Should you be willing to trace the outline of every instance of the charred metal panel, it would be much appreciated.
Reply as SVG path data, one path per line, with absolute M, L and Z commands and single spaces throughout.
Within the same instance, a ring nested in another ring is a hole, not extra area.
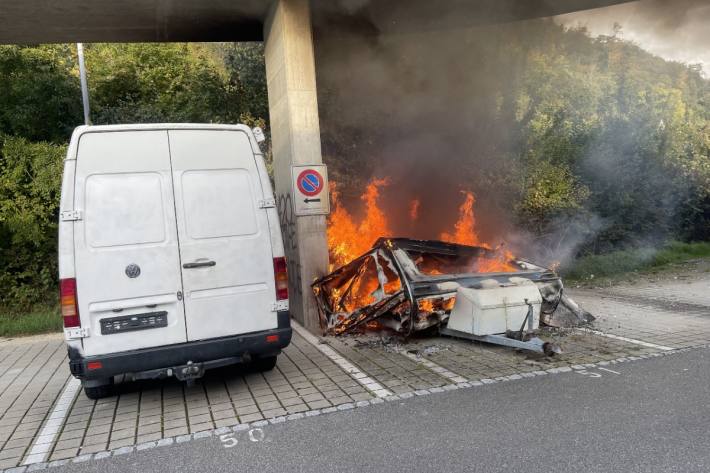
M 554 271 L 523 260 L 504 258 L 505 253 L 491 249 L 434 241 L 426 241 L 401 238 L 382 239 L 377 241 L 369 252 L 313 283 L 313 288 L 319 308 L 322 329 L 328 333 L 338 335 L 366 328 L 386 327 L 404 335 L 441 326 L 447 321 L 455 302 L 458 287 L 479 288 L 491 283 L 508 284 L 511 278 L 526 278 L 536 283 L 542 298 L 541 313 L 543 323 L 550 320 L 562 297 L 563 287 L 561 279 Z

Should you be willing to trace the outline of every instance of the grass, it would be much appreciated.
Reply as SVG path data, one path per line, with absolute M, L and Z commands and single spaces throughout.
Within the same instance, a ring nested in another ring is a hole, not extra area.
M 710 242 L 685 243 L 679 242 L 671 242 L 660 248 L 641 248 L 630 250 L 617 251 L 602 255 L 594 255 L 583 257 L 577 260 L 567 269 L 563 271 L 563 276 L 570 281 L 583 282 L 620 276 L 662 268 L 669 265 L 697 259 L 710 259 Z
M 22 335 L 29 335 L 53 332 L 58 332 L 62 330 L 62 321 L 58 307 L 38 307 L 37 309 L 25 314 L 15 314 L 11 312 L 0 310 L 0 337 L 10 337 Z

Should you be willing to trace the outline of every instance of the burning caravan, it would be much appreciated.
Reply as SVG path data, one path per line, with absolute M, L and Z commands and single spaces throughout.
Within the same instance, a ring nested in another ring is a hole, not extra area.
M 554 325 L 553 315 L 563 297 L 563 285 L 559 276 L 552 270 L 512 257 L 509 253 L 487 248 L 435 241 L 426 241 L 401 238 L 379 238 L 370 251 L 313 283 L 313 287 L 320 312 L 322 326 L 328 334 L 339 335 L 365 329 L 388 328 L 405 336 L 437 327 L 445 334 L 543 352 L 549 355 L 560 350 L 537 339 L 530 340 L 529 332 L 537 328 L 539 323 Z M 589 314 L 579 314 L 579 318 L 589 322 Z M 575 311 L 571 301 L 563 301 L 570 310 Z

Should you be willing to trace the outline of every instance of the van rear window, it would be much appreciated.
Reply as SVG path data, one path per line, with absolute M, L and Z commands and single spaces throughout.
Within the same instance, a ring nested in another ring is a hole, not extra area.
M 88 245 L 95 248 L 117 246 L 158 243 L 165 241 L 166 233 L 161 176 L 157 173 L 118 173 L 114 174 L 93 174 L 86 179 L 86 201 L 85 218 L 86 238 Z
M 215 170 L 192 170 L 184 172 L 181 179 L 182 195 L 187 232 L 190 238 L 197 239 L 237 236 L 246 236 L 256 234 L 258 229 L 255 211 L 255 202 L 251 188 L 249 172 L 244 169 L 217 169 Z

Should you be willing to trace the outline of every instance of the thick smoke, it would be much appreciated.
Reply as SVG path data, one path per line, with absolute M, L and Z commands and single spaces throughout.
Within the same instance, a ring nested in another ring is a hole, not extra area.
M 707 34 L 707 21 L 710 20 L 710 1 L 706 0 L 644 0 L 646 1 L 633 3 L 627 6 L 632 8 L 635 13 L 646 21 L 651 22 L 658 33 L 671 33 L 691 23 L 705 23 Z M 703 40 L 703 38 L 697 38 L 701 44 L 707 46 L 708 42 Z M 704 38 L 710 40 L 710 34 Z
M 347 15 L 352 15 L 362 11 L 364 7 L 368 6 L 370 4 L 370 0 L 335 0 L 333 3 L 333 7 L 335 11 L 339 11 Z
M 368 32 L 355 31 L 330 38 L 321 28 L 317 44 L 317 62 L 325 157 L 338 180 L 345 181 L 346 198 L 354 199 L 371 177 L 391 177 L 392 183 L 383 190 L 383 201 L 389 214 L 402 220 L 393 222 L 395 228 L 420 237 L 433 237 L 456 221 L 457 208 L 463 200 L 462 190 L 474 190 L 478 198 L 477 209 L 482 220 L 480 228 L 492 228 L 485 221 L 495 219 L 496 230 L 485 236 L 496 237 L 508 223 L 504 213 L 507 198 L 493 180 L 500 177 L 499 169 L 507 163 L 491 161 L 491 156 L 499 157 L 512 138 L 494 124 L 492 117 L 511 105 L 500 103 L 500 87 L 517 78 L 507 77 L 502 72 L 509 65 L 492 57 L 497 49 L 489 44 L 492 28 L 416 35 L 372 36 Z M 412 229 L 405 225 L 408 205 L 413 198 L 420 198 L 421 204 L 419 221 L 423 224 Z
M 316 58 L 324 158 L 348 208 L 355 214 L 363 210 L 358 196 L 372 178 L 390 177 L 390 185 L 381 190 L 383 204 L 395 235 L 434 239 L 453 226 L 464 198 L 461 191 L 470 190 L 476 194 L 477 227 L 482 240 L 494 245 L 504 242 L 516 253 L 547 263 L 571 258 L 580 246 L 605 227 L 607 222 L 595 215 L 586 214 L 564 218 L 552 223 L 543 238 L 533 238 L 534 230 L 516 226 L 515 214 L 526 172 L 520 159 L 523 137 L 517 135 L 520 108 L 512 91 L 518 89 L 527 78 L 526 48 L 535 48 L 535 38 L 544 36 L 550 27 L 540 20 L 410 33 L 383 34 L 380 26 L 356 17 L 336 22 L 315 22 Z M 359 12 L 369 4 L 364 0 L 338 0 L 345 13 Z M 420 200 L 419 215 L 415 224 L 410 221 L 408 209 L 414 198 Z M 649 18 L 664 15 L 662 2 L 650 2 Z M 681 17 L 664 23 L 664 28 L 685 24 Z M 686 12 L 700 2 L 682 1 Z
M 514 213 L 522 178 L 517 154 L 520 144 L 513 127 L 517 107 L 510 93 L 522 79 L 519 55 L 501 56 L 510 37 L 520 34 L 529 35 L 540 23 L 522 23 L 404 35 L 380 35 L 365 27 L 345 32 L 341 28 L 333 35 L 321 24 L 317 29 L 316 55 L 324 158 L 331 168 L 331 175 L 340 185 L 346 205 L 356 213 L 362 208 L 358 196 L 372 177 L 390 177 L 391 183 L 383 189 L 381 201 L 396 236 L 437 239 L 442 231 L 451 231 L 465 197 L 461 191 L 472 190 L 476 197 L 476 226 L 482 240 L 496 246 L 504 242 L 517 252 L 550 261 L 550 250 L 535 243 L 525 230 L 514 227 Z M 552 238 L 558 245 L 555 255 L 567 255 L 586 236 L 566 230 L 560 238 Z M 408 210 L 413 199 L 420 200 L 418 220 L 412 224 Z
M 710 1 L 706 0 L 645 0 L 626 3 L 602 9 L 590 10 L 561 15 L 560 18 L 572 18 L 581 20 L 591 19 L 621 24 L 635 20 L 639 23 L 646 23 L 659 34 L 672 33 L 681 28 L 685 28 L 689 24 L 706 22 L 710 17 Z
M 645 49 L 666 59 L 690 63 L 701 63 L 706 72 L 710 71 L 710 17 L 710 0 L 643 0 L 601 9 L 585 11 L 557 16 L 556 21 L 567 26 L 584 26 L 594 35 L 612 35 L 620 28 L 620 33 L 624 38 L 635 42 Z

